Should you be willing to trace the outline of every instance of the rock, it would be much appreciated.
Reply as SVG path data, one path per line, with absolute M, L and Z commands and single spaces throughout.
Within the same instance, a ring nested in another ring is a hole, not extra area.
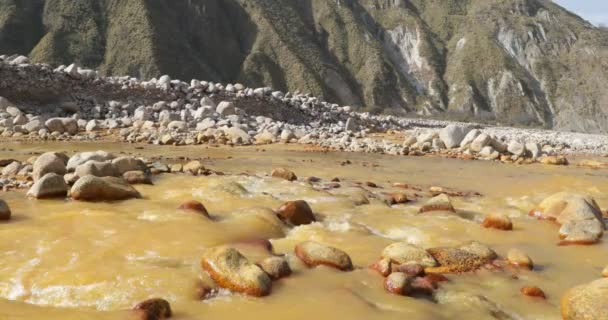
M 91 160 L 81 165 L 76 168 L 75 173 L 78 177 L 83 177 L 89 175 L 100 177 L 116 177 L 121 176 L 112 163 L 113 162 L 105 162 L 95 161 Z
M 482 133 L 474 139 L 470 146 L 471 151 L 478 152 L 480 152 L 483 148 L 487 146 L 491 143 L 492 139 L 491 137 L 487 135 Z
M 412 290 L 412 282 L 413 278 L 401 272 L 392 272 L 384 281 L 384 286 L 385 290 L 391 293 L 399 295 L 408 295 Z
M 512 221 L 511 220 L 508 216 L 501 214 L 491 214 L 486 217 L 482 223 L 482 226 L 486 228 L 490 228 L 508 231 L 513 229 Z
M 584 285 L 578 286 L 571 289 L 565 294 L 561 300 L 561 311 L 563 320 L 585 320 L 608 319 L 608 299 L 606 298 L 608 295 L 608 278 L 603 278 Z
M 35 119 L 28 122 L 28 123 L 24 125 L 24 129 L 28 132 L 37 132 L 42 129 L 44 128 L 44 124 L 42 120 L 38 119 Z
M 137 320 L 158 320 L 167 319 L 172 317 L 172 311 L 169 302 L 163 299 L 154 298 L 142 302 L 136 305 L 133 309 L 135 311 Z
M 230 128 L 222 130 L 226 135 L 229 141 L 230 141 L 235 144 L 250 144 L 251 142 L 251 137 L 248 133 L 243 130 L 239 128 L 233 127 Z
M 27 193 L 27 196 L 39 199 L 43 198 L 60 197 L 64 197 L 67 195 L 69 188 L 63 176 L 55 173 L 48 173 L 36 181 Z
M 451 203 L 449 196 L 445 194 L 441 194 L 431 199 L 419 209 L 419 213 L 422 213 L 436 211 L 441 211 L 456 212 L 454 208 Z
M 521 320 L 521 316 L 512 316 L 510 311 L 503 308 L 493 301 L 482 295 L 455 290 L 439 290 L 434 294 L 434 298 L 441 307 L 445 306 L 465 311 L 473 309 L 477 311 L 476 314 L 483 314 L 482 319 L 503 320 Z M 475 317 L 463 317 L 466 319 L 473 318 Z
M 429 294 L 433 294 L 434 290 L 438 288 L 440 283 L 449 281 L 449 279 L 444 276 L 440 274 L 427 274 L 429 275 L 420 276 L 413 279 L 412 284 L 412 290 L 416 293 Z
M 219 287 L 231 290 L 231 291 L 259 297 L 268 295 L 271 291 L 272 281 L 268 274 L 256 265 L 251 263 L 238 251 L 232 248 L 219 247 L 206 250 L 201 263 L 202 267 Z
M 518 249 L 510 249 L 507 254 L 507 261 L 512 265 L 519 267 L 525 268 L 531 270 L 533 269 L 533 262 L 529 256 L 525 253 L 522 251 Z
M 34 181 L 36 181 L 48 173 L 55 173 L 59 175 L 63 175 L 67 172 L 66 167 L 66 158 L 67 158 L 64 154 L 52 152 L 48 152 L 39 156 L 36 160 L 33 165 L 33 171 L 32 176 Z
M 78 153 L 72 156 L 67 162 L 67 170 L 71 172 L 75 170 L 79 166 L 89 161 L 96 161 L 103 162 L 112 160 L 116 157 L 112 154 L 104 151 L 99 150 L 94 152 L 86 152 Z
M 382 258 L 373 264 L 370 268 L 380 273 L 383 277 L 387 277 L 392 271 L 392 263 L 390 259 L 386 258 Z
M 231 102 L 223 101 L 218 104 L 218 105 L 216 109 L 216 112 L 223 116 L 233 115 L 236 114 L 236 108 L 235 108 L 233 103 Z
M 521 143 L 513 140 L 514 141 L 509 142 L 507 149 L 511 154 L 518 156 L 522 156 L 525 154 L 526 150 L 524 144 Z
M 488 247 L 478 242 L 472 242 L 456 247 L 450 247 L 432 248 L 427 250 L 435 259 L 438 263 L 440 267 L 428 268 L 424 269 L 428 273 L 455 273 L 475 271 L 484 265 L 489 263 L 496 259 L 497 257 L 496 253 Z
M 561 224 L 560 233 L 560 237 L 563 239 L 562 244 L 588 244 L 597 242 L 605 230 L 605 226 L 601 210 L 595 201 L 592 197 L 583 195 L 562 192 L 553 195 L 543 200 L 530 214 L 542 219 L 554 220 Z
M 294 181 L 298 179 L 294 172 L 284 168 L 275 168 L 271 173 L 272 177 L 284 179 L 288 181 Z
M 190 200 L 180 205 L 178 209 L 183 210 L 185 210 L 197 213 L 202 215 L 208 218 L 210 218 L 210 216 L 207 210 L 203 204 L 201 202 L 193 200 Z
M 146 165 L 142 160 L 131 157 L 119 157 L 112 160 L 111 162 L 118 174 L 118 175 L 122 175 L 127 172 L 132 171 L 140 171 L 145 172 L 149 171 Z
M 274 143 L 277 139 L 275 135 L 272 133 L 268 131 L 264 131 L 264 132 L 255 136 L 254 138 L 256 142 L 256 144 L 270 144 Z
M 262 260 L 259 264 L 260 268 L 269 275 L 271 279 L 276 280 L 286 277 L 291 275 L 292 271 L 287 261 L 282 257 L 269 257 Z
M 316 220 L 311 208 L 306 201 L 300 200 L 295 201 L 291 201 L 287 202 L 277 209 L 277 215 L 284 221 L 296 226 L 309 224 L 315 222 Z
M 394 243 L 386 247 L 382 252 L 382 259 L 389 259 L 393 263 L 400 265 L 405 264 L 418 264 L 427 267 L 434 267 L 438 264 L 433 257 L 424 249 L 415 245 L 403 242 L 397 242 L 399 243 Z
M 95 201 L 101 201 L 124 200 L 134 198 L 141 198 L 140 193 L 136 190 L 123 179 L 114 177 L 98 177 L 89 175 L 80 178 L 73 186 L 71 190 L 71 195 L 74 200 Z
M 481 131 L 477 129 L 476 129 L 469 131 L 465 137 L 462 140 L 460 144 L 461 147 L 466 147 L 466 146 L 471 144 L 481 133 Z
M 166 134 L 161 137 L 160 142 L 163 145 L 170 145 L 175 143 L 175 140 L 172 135 L 168 134 Z
M 72 185 L 80 178 L 74 173 L 68 173 L 63 176 L 65 183 L 71 186 Z
M 542 153 L 542 151 L 540 145 L 537 143 L 531 142 L 529 142 L 525 144 L 525 148 L 529 154 L 529 155 L 532 159 L 536 159 L 540 157 Z
M 151 173 L 155 174 L 162 173 L 167 173 L 171 171 L 167 165 L 160 162 L 155 162 L 150 165 L 150 169 Z
M 539 298 L 546 299 L 546 296 L 542 289 L 539 288 L 535 286 L 525 286 L 520 289 L 520 292 L 526 296 Z
M 78 126 L 77 120 L 72 118 L 60 118 L 64 131 L 70 135 L 75 135 L 77 134 L 79 129 Z
M 183 172 L 192 174 L 193 175 L 198 175 L 201 170 L 205 170 L 205 169 L 201 162 L 196 160 L 194 161 L 189 162 L 183 166 Z
M 350 257 L 346 253 L 341 250 L 321 244 L 317 242 L 307 241 L 297 245 L 295 248 L 295 253 L 298 258 L 304 262 L 307 266 L 312 267 L 323 265 L 335 268 L 344 271 L 348 271 L 354 269 Z
M 142 171 L 136 171 L 129 171 L 125 172 L 122 176 L 124 180 L 128 182 L 130 184 L 145 184 L 150 185 L 154 184 L 152 183 L 150 175 Z
M 565 157 L 561 156 L 547 156 L 540 158 L 540 162 L 547 165 L 568 165 L 569 163 L 567 159 Z
M 606 266 L 602 271 L 602 273 L 601 273 L 603 277 L 608 277 L 608 266 Z
M 280 141 L 284 143 L 287 143 L 293 139 L 297 138 L 296 137 L 292 130 L 286 129 L 282 131 L 280 137 Z
M 23 166 L 20 162 L 16 161 L 15 161 L 3 168 L 1 172 L 1 175 L 5 177 L 13 177 L 17 175 L 22 168 Z
M 11 216 L 11 211 L 8 205 L 4 200 L 0 199 L 0 221 L 5 221 L 10 220 Z
M 345 125 L 345 131 L 355 132 L 357 129 L 357 124 L 356 126 L 355 121 L 353 118 L 349 117 L 346 122 Z
M 466 135 L 470 132 L 470 128 L 464 126 L 454 125 L 449 125 L 442 129 L 439 133 L 439 137 L 444 144 L 447 149 L 451 149 L 454 148 L 459 147 L 461 143 L 464 139 Z
M 50 118 L 52 119 L 48 119 L 45 123 L 46 128 L 51 132 L 55 132 L 64 133 L 65 129 L 63 125 L 63 122 L 61 118 Z

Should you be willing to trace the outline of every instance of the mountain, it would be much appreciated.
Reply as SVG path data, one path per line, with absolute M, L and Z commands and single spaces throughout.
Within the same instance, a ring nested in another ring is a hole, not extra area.
M 608 32 L 596 27 L 548 0 L 171 0 L 0 0 L 0 52 L 26 54 L 35 61 L 57 65 L 75 62 L 110 75 L 130 75 L 148 79 L 165 74 L 182 79 L 196 78 L 221 82 L 239 82 L 252 86 L 271 86 L 279 90 L 309 92 L 329 101 L 377 112 L 491 121 L 509 124 L 599 133 L 608 133 Z

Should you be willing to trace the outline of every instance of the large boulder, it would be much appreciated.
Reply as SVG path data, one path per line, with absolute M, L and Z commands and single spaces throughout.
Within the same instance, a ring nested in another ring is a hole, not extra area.
M 56 132 L 63 133 L 65 132 L 65 128 L 63 124 L 62 118 L 49 118 L 45 123 L 46 128 L 51 132 Z
M 447 149 L 451 149 L 454 148 L 459 147 L 464 138 L 469 133 L 471 129 L 467 127 L 458 125 L 449 125 L 443 129 L 439 133 L 439 137 L 444 144 Z
M 601 210 L 593 198 L 589 196 L 564 192 L 560 192 L 549 197 L 543 200 L 530 214 L 542 219 L 554 220 L 562 226 L 560 230 L 560 236 L 563 240 L 562 244 L 588 244 L 597 242 L 603 234 L 605 226 Z
M 277 214 L 282 220 L 287 222 L 295 226 L 304 225 L 312 223 L 316 221 L 315 217 L 312 210 L 306 201 L 302 200 L 298 200 L 296 201 L 289 201 L 284 204 L 277 210 Z
M 478 136 L 471 142 L 470 147 L 471 151 L 478 152 L 479 152 L 485 147 L 491 144 L 492 140 L 492 138 L 486 134 L 483 133 Z
M 63 175 L 67 172 L 66 169 L 66 161 L 67 157 L 61 153 L 52 152 L 48 152 L 39 156 L 36 160 L 33 165 L 33 171 L 32 175 L 35 182 L 36 181 L 48 173 L 55 173 L 59 175 Z
M 39 199 L 41 198 L 62 197 L 66 196 L 69 188 L 63 176 L 55 173 L 48 173 L 36 181 L 27 193 L 27 196 Z
M 4 200 L 0 199 L 0 221 L 3 221 L 10 220 L 11 216 L 11 212 L 10 208 L 6 202 Z
M 116 157 L 112 154 L 101 150 L 100 151 L 90 152 L 86 152 L 78 153 L 72 156 L 67 163 L 67 170 L 71 172 L 75 170 L 79 166 L 91 160 L 102 162 L 112 160 Z
M 127 171 L 122 175 L 124 180 L 128 182 L 130 184 L 143 184 L 152 185 L 153 183 L 151 179 L 150 173 L 147 173 L 143 171 Z
M 408 243 L 398 242 L 399 243 L 394 243 L 386 247 L 382 252 L 382 258 L 388 260 L 392 263 L 400 265 L 405 264 L 417 264 L 426 267 L 435 267 L 437 263 L 432 255 L 422 248 Z
M 468 272 L 476 270 L 484 265 L 489 263 L 497 258 L 497 254 L 490 248 L 478 242 L 471 242 L 455 247 L 448 247 L 432 248 L 427 250 L 435 259 L 439 265 L 438 267 L 428 268 L 424 269 L 428 273 L 435 273 Z
M 297 245 L 295 248 L 295 253 L 298 258 L 304 262 L 307 266 L 312 267 L 323 265 L 335 268 L 344 271 L 348 271 L 353 269 L 352 262 L 348 254 L 341 250 L 336 248 L 330 247 L 320 243 L 312 241 L 307 241 Z
M 86 201 L 123 200 L 134 198 L 141 198 L 141 194 L 123 179 L 114 177 L 98 177 L 90 175 L 80 178 L 73 186 L 71 190 L 71 195 L 73 199 Z
M 76 168 L 75 173 L 78 177 L 83 177 L 89 175 L 100 177 L 105 177 L 109 176 L 116 177 L 121 175 L 116 169 L 116 167 L 109 161 L 105 162 L 95 161 L 89 161 L 81 165 Z
M 247 144 L 251 143 L 251 137 L 248 133 L 241 129 L 236 127 L 233 127 L 224 129 L 223 130 L 224 133 L 231 142 L 237 144 Z
M 571 289 L 565 294 L 561 300 L 561 311 L 563 320 L 591 320 L 608 319 L 608 278 L 603 278 L 584 285 L 578 286 Z
M 223 101 L 221 102 L 220 102 L 216 109 L 216 112 L 222 116 L 226 116 L 236 114 L 236 108 L 235 108 L 233 103 L 231 102 Z
M 142 160 L 131 157 L 124 157 L 119 157 L 112 160 L 112 164 L 115 168 L 118 174 L 121 175 L 127 172 L 132 171 L 141 171 L 145 172 L 150 171 L 146 165 Z
M 219 287 L 231 290 L 231 291 L 241 293 L 252 296 L 265 296 L 270 294 L 272 286 L 272 279 L 260 267 L 250 262 L 237 250 L 233 248 L 221 247 L 206 250 L 201 262 L 202 267 Z
M 481 131 L 477 129 L 476 129 L 469 131 L 466 135 L 462 140 L 460 144 L 461 147 L 466 147 L 466 146 L 471 144 L 481 133 Z
M 70 135 L 75 135 L 77 134 L 79 129 L 77 120 L 72 118 L 61 118 L 62 126 L 63 124 L 64 131 Z

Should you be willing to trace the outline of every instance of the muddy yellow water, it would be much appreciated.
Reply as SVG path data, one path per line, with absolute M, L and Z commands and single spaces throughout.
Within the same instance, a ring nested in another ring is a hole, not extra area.
M 113 203 L 85 203 L 66 200 L 27 200 L 22 192 L 0 193 L 13 209 L 13 220 L 0 224 L 0 319 L 127 319 L 133 315 L 128 310 L 138 302 L 151 297 L 162 297 L 171 302 L 175 319 L 329 319 L 337 316 L 346 319 L 498 319 L 497 310 L 502 310 L 515 319 L 559 319 L 559 299 L 567 288 L 596 279 L 608 262 L 607 243 L 584 247 L 557 247 L 557 225 L 529 218 L 526 213 L 546 196 L 562 190 L 590 193 L 603 208 L 608 207 L 606 171 L 572 167 L 520 166 L 425 157 L 418 158 L 342 153 L 305 152 L 296 147 L 240 148 L 164 147 L 146 146 L 141 150 L 118 144 L 5 144 L 0 156 L 24 160 L 37 152 L 55 150 L 68 152 L 100 149 L 146 156 L 201 158 L 208 168 L 224 172 L 225 176 L 195 177 L 183 175 L 163 175 L 155 177 L 155 185 L 137 187 L 145 198 Z M 450 282 L 442 285 L 437 295 L 451 296 L 451 302 L 438 303 L 428 299 L 389 295 L 382 289 L 382 277 L 366 268 L 379 257 L 382 247 L 397 241 L 405 241 L 427 247 L 454 245 L 471 240 L 487 243 L 503 257 L 510 248 L 520 248 L 532 257 L 537 269 L 518 273 L 482 271 L 465 275 L 450 275 Z M 251 298 L 224 292 L 211 299 L 201 300 L 201 289 L 213 284 L 198 264 L 205 248 L 220 245 L 235 245 L 253 261 L 263 255 L 246 241 L 270 238 L 276 253 L 291 253 L 298 242 L 310 239 L 340 248 L 350 254 L 357 269 L 344 273 L 322 267 L 314 269 L 299 268 L 291 277 L 275 282 L 270 297 Z M 391 207 L 374 198 L 369 205 L 355 206 L 354 195 L 365 191 L 370 196 L 393 190 L 392 182 L 403 182 L 423 187 L 440 186 L 483 193 L 482 197 L 454 198 L 459 215 L 416 215 L 419 202 Z M 307 199 L 321 222 L 290 229 L 277 222 L 269 212 L 285 200 Z M 290 168 L 302 177 L 313 175 L 328 181 L 335 177 L 341 178 L 342 188 L 328 190 L 302 182 L 292 183 L 267 177 L 269 170 L 279 166 Z M 507 232 L 484 229 L 479 224 L 485 215 L 496 212 L 507 213 L 514 221 L 515 231 Z M 213 217 L 212 221 L 175 209 L 184 201 L 192 199 L 203 202 Z M 519 294 L 519 288 L 528 285 L 540 286 L 547 295 L 547 300 L 532 299 Z M 352 186 L 363 181 L 373 181 L 382 188 L 362 190 Z M 494 306 L 480 305 L 479 299 L 455 297 L 482 296 Z M 340 165 L 343 160 L 350 160 L 350 165 Z

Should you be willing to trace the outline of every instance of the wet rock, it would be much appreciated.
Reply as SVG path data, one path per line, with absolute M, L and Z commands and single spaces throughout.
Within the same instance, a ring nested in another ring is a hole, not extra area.
M 471 151 L 478 152 L 480 152 L 483 148 L 491 144 L 492 139 L 491 137 L 483 133 L 478 136 L 473 141 L 470 146 Z
M 272 177 L 284 179 L 288 181 L 294 181 L 298 179 L 298 178 L 295 173 L 287 169 L 283 168 L 277 168 L 272 171 L 271 174 Z
M 132 171 L 141 171 L 145 172 L 149 170 L 142 160 L 131 157 L 119 157 L 112 160 L 111 162 L 117 172 L 118 175 L 122 175 L 127 172 Z
M 277 214 L 282 220 L 287 222 L 295 226 L 304 225 L 312 223 L 316 221 L 315 217 L 312 210 L 306 201 L 302 200 L 298 200 L 296 201 L 291 201 L 287 202 L 277 209 Z
M 270 277 L 271 279 L 276 280 L 286 277 L 291 275 L 292 271 L 288 263 L 284 258 L 280 257 L 269 257 L 262 260 L 259 264 L 260 268 L 266 272 Z
M 110 176 L 115 177 L 119 176 L 119 173 L 111 162 L 89 161 L 81 165 L 76 168 L 75 173 L 78 177 L 83 177 L 89 175 L 100 177 L 105 177 Z
M 442 211 L 455 212 L 455 210 L 448 195 L 442 194 L 431 199 L 419 209 L 419 213 L 422 213 L 436 211 Z
M 385 290 L 393 294 L 402 295 L 408 295 L 412 290 L 412 282 L 413 278 L 401 272 L 392 272 L 384 281 L 384 286 Z
M 546 296 L 543 290 L 538 287 L 532 286 L 525 286 L 520 289 L 520 291 L 523 295 L 531 297 L 541 298 L 542 299 L 546 299 Z
M 183 166 L 183 172 L 192 174 L 193 175 L 198 175 L 200 171 L 205 169 L 201 162 L 197 160 L 189 162 Z
M 311 241 L 307 241 L 297 245 L 295 248 L 295 253 L 304 263 L 310 267 L 313 267 L 323 265 L 335 268 L 344 271 L 348 271 L 353 269 L 353 266 L 350 257 L 342 250 L 324 245 L 320 243 Z
M 608 295 L 608 278 L 603 278 L 584 285 L 578 286 L 571 289 L 565 294 L 561 300 L 561 311 L 563 320 L 583 320 L 608 319 L 608 299 L 606 298 Z
M 489 214 L 484 220 L 482 224 L 483 227 L 487 228 L 491 228 L 495 229 L 508 231 L 513 229 L 513 225 L 511 220 L 508 216 L 500 214 Z
M 417 293 L 432 294 L 434 290 L 438 288 L 440 283 L 450 281 L 446 277 L 440 274 L 430 274 L 414 278 L 412 282 L 412 290 Z
M 129 183 L 130 184 L 144 184 L 151 185 L 153 184 L 150 175 L 146 173 L 143 171 L 127 171 L 122 175 L 123 179 Z
M 79 166 L 89 161 L 95 161 L 104 162 L 112 160 L 116 157 L 112 154 L 104 151 L 99 150 L 94 152 L 86 152 L 78 153 L 72 156 L 67 163 L 67 170 L 71 172 L 75 170 Z
M 438 273 L 465 272 L 474 271 L 497 258 L 496 253 L 488 247 L 478 242 L 471 242 L 458 247 L 450 247 L 432 248 L 427 250 L 435 259 L 438 263 L 440 267 L 428 268 L 424 271 L 428 273 Z
M 8 205 L 4 200 L 0 199 L 0 221 L 5 221 L 10 220 L 11 216 L 11 211 Z
M 109 177 L 98 177 L 90 175 L 88 176 L 80 177 L 78 181 L 72 186 L 71 193 L 72 198 L 76 200 L 93 201 L 101 201 L 124 200 L 134 198 L 141 198 L 140 193 L 130 185 L 123 178 Z
M 69 187 L 65 181 L 63 176 L 55 173 L 48 173 L 36 181 L 27 193 L 27 196 L 39 199 L 43 198 L 60 197 L 64 197 L 68 194 Z
M 508 145 L 507 149 L 509 152 L 510 153 L 517 156 L 523 156 L 526 152 L 525 145 L 517 141 L 511 141 Z
M 58 153 L 52 152 L 48 152 L 39 156 L 36 160 L 33 165 L 33 171 L 32 176 L 35 182 L 36 181 L 48 173 L 57 173 L 55 174 L 63 175 L 67 172 L 66 169 L 65 155 Z
M 177 164 L 172 164 L 168 167 L 170 167 L 170 172 L 175 173 L 179 173 L 183 172 L 183 165 L 179 163 Z
M 135 311 L 137 320 L 158 320 L 167 319 L 172 317 L 172 311 L 169 302 L 163 299 L 154 298 L 144 301 L 136 305 L 133 309 Z
M 547 165 L 568 165 L 569 163 L 567 159 L 565 157 L 561 156 L 547 156 L 540 158 L 540 162 Z
M 444 144 L 447 149 L 451 149 L 454 148 L 459 147 L 461 143 L 467 134 L 470 130 L 470 128 L 464 126 L 454 125 L 449 125 L 439 132 L 439 137 Z
M 5 177 L 13 177 L 17 175 L 22 168 L 23 166 L 20 162 L 16 161 L 15 161 L 3 168 L 1 172 L 1 175 Z
M 382 252 L 382 258 L 387 259 L 396 264 L 419 264 L 425 267 L 433 267 L 437 265 L 437 263 L 431 254 L 430 254 L 424 249 L 415 245 L 403 242 L 397 242 L 399 243 L 394 243 L 386 247 Z
M 525 268 L 531 270 L 533 269 L 533 262 L 531 258 L 524 252 L 518 249 L 513 248 L 515 249 L 510 249 L 507 254 L 507 261 L 511 264 L 515 266 Z
M 414 277 L 423 276 L 425 273 L 425 267 L 419 264 L 411 263 L 407 264 L 402 264 L 400 265 L 392 264 L 392 272 L 400 272 L 404 273 L 409 276 Z
M 593 244 L 599 241 L 604 231 L 604 227 L 600 221 L 594 220 L 580 220 L 576 221 L 569 221 L 562 225 L 559 231 L 559 236 L 562 240 L 559 245 L 586 245 Z
M 504 320 L 512 320 L 521 319 L 521 317 L 512 315 L 506 310 L 502 308 L 496 303 L 490 300 L 486 296 L 453 290 L 438 290 L 434 295 L 435 300 L 441 305 L 448 306 L 452 308 L 457 308 L 463 311 L 471 309 L 479 310 L 483 310 L 483 313 L 488 315 L 489 319 Z
M 382 258 L 370 266 L 371 269 L 376 271 L 382 275 L 382 276 L 387 277 L 392 271 L 392 264 L 391 260 L 386 258 Z
M 160 162 L 155 162 L 150 165 L 150 167 L 151 173 L 156 174 L 161 173 L 165 173 L 170 172 L 170 170 L 168 166 Z
M 256 265 L 251 263 L 236 249 L 223 247 L 219 247 L 206 250 L 201 263 L 202 267 L 219 287 L 231 290 L 232 291 L 258 297 L 268 295 L 271 291 L 272 281 L 268 274 Z
M 193 212 L 204 215 L 205 217 L 210 218 L 210 216 L 207 210 L 203 204 L 201 202 L 193 200 L 190 200 L 180 205 L 179 208 L 181 210 L 185 210 Z

